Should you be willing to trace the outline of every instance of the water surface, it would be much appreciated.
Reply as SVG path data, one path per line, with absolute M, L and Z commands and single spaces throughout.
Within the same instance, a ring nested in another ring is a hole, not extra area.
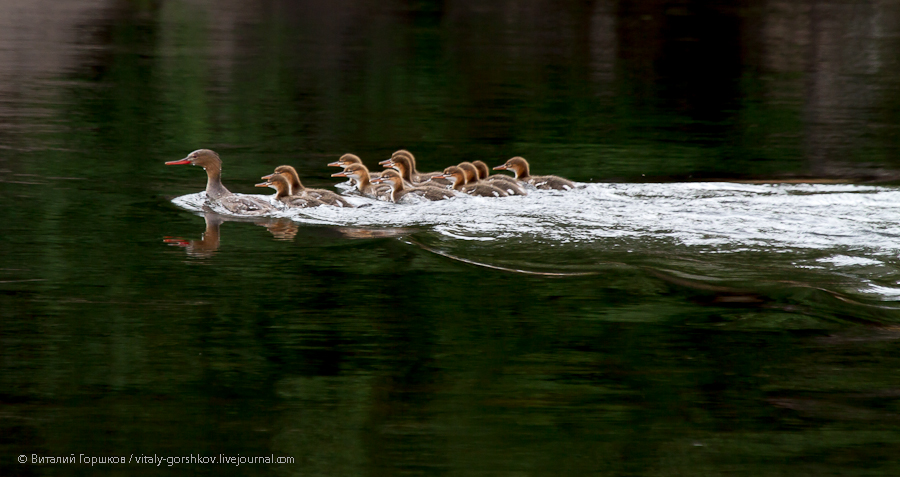
M 0 6 L 0 237 L 0 475 L 159 474 L 147 465 L 18 464 L 16 456 L 269 455 L 294 457 L 294 464 L 239 466 L 178 464 L 179 472 L 299 475 L 625 475 L 696 474 L 896 475 L 900 312 L 896 118 L 900 11 L 886 2 L 732 3 L 590 2 L 582 4 L 366 3 L 204 2 L 118 3 L 99 0 Z M 534 173 L 563 175 L 585 185 L 571 192 L 542 191 L 498 200 L 465 197 L 434 203 L 287 210 L 254 220 L 202 208 L 203 170 L 162 165 L 203 146 L 221 153 L 225 184 L 236 193 L 258 194 L 253 184 L 279 164 L 293 164 L 310 187 L 333 187 L 327 162 L 353 151 L 372 167 L 399 147 L 414 151 L 424 171 L 475 158 L 496 166 L 515 154 L 529 158 Z

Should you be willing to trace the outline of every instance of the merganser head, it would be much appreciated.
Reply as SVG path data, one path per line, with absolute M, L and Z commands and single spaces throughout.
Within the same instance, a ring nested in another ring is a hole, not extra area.
M 274 174 L 268 178 L 266 182 L 255 184 L 255 187 L 269 187 L 276 190 L 278 195 L 291 195 L 291 187 L 287 178 L 281 174 Z
M 341 172 L 332 174 L 331 177 L 346 177 L 356 179 L 360 179 L 363 175 L 368 176 L 368 170 L 364 165 L 360 164 L 352 164 L 347 167 Z
M 299 177 L 296 171 L 296 169 L 291 166 L 287 165 L 283 165 L 277 167 L 272 174 L 267 175 L 260 178 L 263 179 L 269 179 L 277 174 L 282 174 L 290 176 L 291 175 L 296 175 Z
M 412 165 L 411 164 L 409 157 L 403 155 L 399 155 L 390 159 L 388 163 L 383 166 L 391 168 L 397 171 L 403 176 L 406 170 L 411 170 Z
M 404 149 L 396 151 L 392 154 L 391 160 L 395 160 L 398 158 L 407 158 L 412 170 L 415 168 L 415 159 L 413 155 L 408 151 Z
M 184 165 L 189 164 L 203 167 L 204 169 L 211 168 L 221 170 L 221 159 L 217 153 L 208 149 L 199 149 L 192 152 L 186 157 L 180 160 L 166 162 L 165 165 Z
M 510 159 L 504 164 L 493 168 L 495 170 L 512 170 L 515 174 L 516 178 L 524 177 L 529 175 L 529 166 L 526 160 L 521 157 L 517 156 Z
M 362 160 L 357 156 L 353 154 L 347 153 L 340 157 L 337 161 L 326 164 L 329 166 L 336 167 L 342 167 L 346 169 L 349 166 L 353 164 L 362 164 Z
M 453 183 L 453 186 L 466 184 L 466 176 L 464 170 L 457 166 L 450 166 L 445 168 L 442 175 L 438 176 L 437 177 L 449 180 Z
M 478 179 L 485 179 L 490 175 L 489 168 L 486 163 L 480 160 L 476 160 L 471 163 L 476 167 L 478 174 Z
M 287 179 L 290 184 L 292 189 L 292 193 L 300 193 L 304 188 L 300 180 L 299 175 L 294 167 L 287 165 L 282 165 L 275 168 L 274 174 L 282 175 Z
M 375 178 L 370 181 L 373 183 L 388 183 L 393 188 L 402 187 L 402 178 L 398 172 L 389 168 L 382 173 L 381 177 Z

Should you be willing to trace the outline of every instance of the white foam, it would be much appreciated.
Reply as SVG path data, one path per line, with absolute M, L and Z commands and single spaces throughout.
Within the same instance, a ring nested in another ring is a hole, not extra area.
M 900 235 L 894 225 L 900 217 L 900 191 L 887 187 L 846 185 L 764 185 L 721 183 L 675 183 L 671 184 L 589 184 L 571 191 L 532 190 L 528 196 L 493 198 L 464 196 L 442 201 L 396 204 L 355 196 L 347 196 L 354 205 L 369 205 L 354 209 L 325 206 L 307 209 L 282 209 L 276 215 L 291 218 L 302 223 L 383 227 L 432 226 L 436 232 L 453 238 L 526 237 L 541 242 L 588 242 L 610 237 L 640 237 L 670 240 L 687 246 L 726 247 L 731 250 L 814 249 L 841 247 L 867 250 L 876 254 L 893 254 L 900 250 Z M 209 204 L 202 192 L 177 198 L 172 201 L 185 209 L 197 211 Z
M 368 205 L 360 208 L 323 207 L 281 210 L 276 214 L 306 224 L 364 227 L 425 227 L 451 241 L 475 241 L 500 247 L 521 242 L 550 245 L 583 244 L 627 250 L 652 250 L 658 243 L 694 254 L 782 253 L 809 254 L 827 258 L 789 259 L 783 264 L 796 270 L 818 270 L 836 267 L 843 273 L 893 274 L 900 251 L 900 190 L 892 187 L 855 185 L 699 183 L 587 184 L 570 191 L 529 190 L 529 195 L 494 198 L 463 196 L 441 201 L 397 204 L 355 196 L 349 198 L 354 205 Z M 172 202 L 188 210 L 199 211 L 206 202 L 204 192 L 179 197 Z M 886 288 L 884 296 L 894 296 Z

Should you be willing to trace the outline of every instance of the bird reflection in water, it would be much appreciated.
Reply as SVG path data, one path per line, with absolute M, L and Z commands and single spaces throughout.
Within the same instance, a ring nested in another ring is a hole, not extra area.
M 163 241 L 171 246 L 183 247 L 188 255 L 197 258 L 208 258 L 214 255 L 219 248 L 220 240 L 220 225 L 226 220 L 223 216 L 207 210 L 203 215 L 206 224 L 206 228 L 199 240 L 187 240 L 180 237 L 176 237 L 166 236 Z
M 188 240 L 181 237 L 166 236 L 163 241 L 170 245 L 184 248 L 188 255 L 195 258 L 209 258 L 216 253 L 220 245 L 220 225 L 225 222 L 251 222 L 264 227 L 278 240 L 290 241 L 294 239 L 297 234 L 299 227 L 297 223 L 289 219 L 281 218 L 262 219 L 258 218 L 237 218 L 220 215 L 208 208 L 204 208 L 203 216 L 205 221 L 206 227 L 199 240 Z
M 283 218 L 261 222 L 257 222 L 257 225 L 265 227 L 274 237 L 276 240 L 283 241 L 293 241 L 297 234 L 300 226 L 295 222 L 289 219 Z
M 217 252 L 220 244 L 220 225 L 225 222 L 251 222 L 259 226 L 265 227 L 273 236 L 275 240 L 284 241 L 293 241 L 296 237 L 300 228 L 300 224 L 290 219 L 284 218 L 238 218 L 220 215 L 208 208 L 204 208 L 203 215 L 206 227 L 199 240 L 188 240 L 181 237 L 165 236 L 163 242 L 173 246 L 184 248 L 188 255 L 195 258 L 209 258 Z M 341 237 L 351 239 L 370 239 L 396 237 L 407 235 L 416 231 L 409 228 L 380 228 L 372 229 L 353 227 L 341 227 L 331 230 L 338 233 Z

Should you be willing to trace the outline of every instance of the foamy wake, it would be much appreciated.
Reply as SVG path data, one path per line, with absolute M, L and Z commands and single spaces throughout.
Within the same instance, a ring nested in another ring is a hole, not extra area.
M 792 267 L 812 269 L 831 268 L 841 270 L 890 267 L 877 275 L 893 274 L 900 251 L 900 190 L 890 187 L 855 185 L 698 183 L 628 184 L 586 184 L 572 192 L 532 190 L 528 195 L 503 198 L 460 197 L 442 201 L 395 204 L 351 195 L 350 199 L 358 208 L 321 207 L 306 209 L 282 209 L 273 216 L 286 217 L 303 224 L 363 227 L 425 227 L 449 241 L 475 241 L 484 246 L 502 246 L 526 242 L 537 247 L 613 243 L 617 246 L 646 248 L 655 243 L 678 248 L 679 253 L 714 254 L 737 254 L 745 252 L 791 253 L 815 251 L 818 258 L 793 262 Z M 895 300 L 900 294 L 891 284 L 860 283 L 860 290 Z M 172 202 L 188 210 L 200 211 L 205 201 L 204 192 L 175 198 Z

